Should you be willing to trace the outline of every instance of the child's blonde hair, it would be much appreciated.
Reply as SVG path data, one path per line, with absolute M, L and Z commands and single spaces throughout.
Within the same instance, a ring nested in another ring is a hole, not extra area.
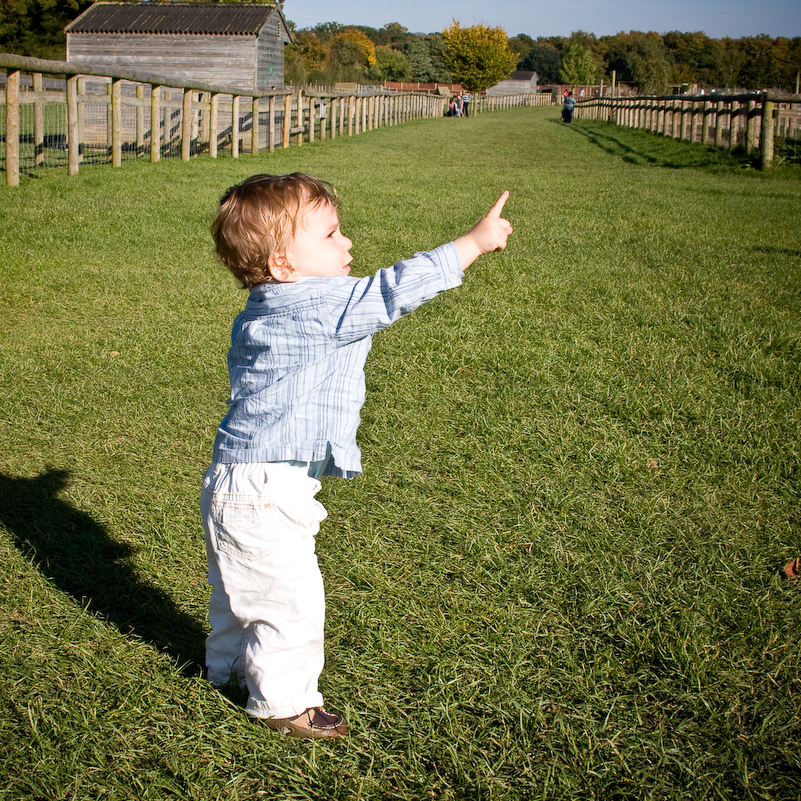
M 255 175 L 230 188 L 221 199 L 219 208 L 211 225 L 211 233 L 215 243 L 217 259 L 233 273 L 245 289 L 273 280 L 269 270 L 268 259 L 275 254 L 284 253 L 295 234 L 303 211 L 327 203 L 337 208 L 338 201 L 335 189 L 328 183 L 301 173 L 284 175 Z

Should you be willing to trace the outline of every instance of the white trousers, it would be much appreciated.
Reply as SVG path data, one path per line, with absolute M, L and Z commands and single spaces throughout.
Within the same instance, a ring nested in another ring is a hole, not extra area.
M 327 511 L 314 497 L 322 485 L 302 467 L 284 463 L 214 464 L 204 474 L 201 504 L 209 567 L 209 583 L 213 588 L 209 609 L 211 633 L 206 642 L 206 659 L 209 682 L 219 686 L 235 680 L 248 689 L 247 713 L 257 717 L 289 718 L 324 702 L 317 688 L 324 661 L 324 589 L 315 551 L 315 537 Z

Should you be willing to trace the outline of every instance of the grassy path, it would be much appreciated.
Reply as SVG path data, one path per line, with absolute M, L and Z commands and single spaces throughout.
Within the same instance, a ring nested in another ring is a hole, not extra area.
M 1 356 L 4 405 L 0 476 L 0 799 L 586 799 L 639 798 L 798 799 L 801 736 L 801 587 L 780 578 L 780 566 L 801 551 L 801 180 L 795 171 L 760 174 L 706 149 L 579 121 L 564 127 L 554 109 L 534 107 L 468 119 L 426 121 L 263 157 L 87 169 L 77 179 L 52 173 L 0 191 Z M 224 358 L 230 323 L 245 296 L 213 261 L 207 227 L 219 194 L 249 173 L 298 170 L 325 177 L 341 189 L 344 231 L 353 239 L 357 275 L 460 235 L 505 188 L 515 233 L 506 252 L 477 263 L 461 289 L 448 293 L 374 339 L 361 435 L 366 474 L 351 482 L 328 481 L 320 498 L 330 512 L 318 544 L 328 595 L 328 660 L 322 691 L 350 720 L 353 736 L 332 745 L 291 742 L 248 722 L 236 701 L 212 691 L 200 678 L 207 592 L 196 496 L 227 394 Z

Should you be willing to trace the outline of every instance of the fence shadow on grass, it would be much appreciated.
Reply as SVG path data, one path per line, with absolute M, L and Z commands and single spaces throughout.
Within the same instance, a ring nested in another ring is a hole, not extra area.
M 553 124 L 558 124 L 581 136 L 606 152 L 628 163 L 674 169 L 711 167 L 756 168 L 760 165 L 757 156 L 751 157 L 741 151 L 731 152 L 725 149 L 666 138 L 647 131 L 636 130 L 596 121 L 579 121 L 575 120 L 569 125 L 553 120 Z
M 205 632 L 200 622 L 181 611 L 166 593 L 137 575 L 131 563 L 131 548 L 114 540 L 104 526 L 60 498 L 59 493 L 68 484 L 69 471 L 50 469 L 35 478 L 16 478 L 0 473 L 0 520 L 12 534 L 17 548 L 59 589 L 77 599 L 91 612 L 113 624 L 124 634 L 130 633 L 172 656 L 187 673 L 196 674 L 200 668 Z

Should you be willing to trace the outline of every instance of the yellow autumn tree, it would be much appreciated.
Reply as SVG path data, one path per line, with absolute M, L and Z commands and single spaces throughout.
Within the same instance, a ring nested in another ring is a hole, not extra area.
M 452 25 L 441 32 L 445 45 L 444 58 L 455 80 L 470 92 L 476 93 L 484 90 L 506 78 L 514 71 L 517 63 L 517 55 L 509 48 L 507 35 L 501 27 L 492 28 L 481 25 L 463 28 L 454 19 Z
M 376 64 L 376 46 L 363 31 L 356 29 L 347 29 L 337 33 L 333 37 L 333 43 L 348 43 L 356 48 L 368 69 Z

